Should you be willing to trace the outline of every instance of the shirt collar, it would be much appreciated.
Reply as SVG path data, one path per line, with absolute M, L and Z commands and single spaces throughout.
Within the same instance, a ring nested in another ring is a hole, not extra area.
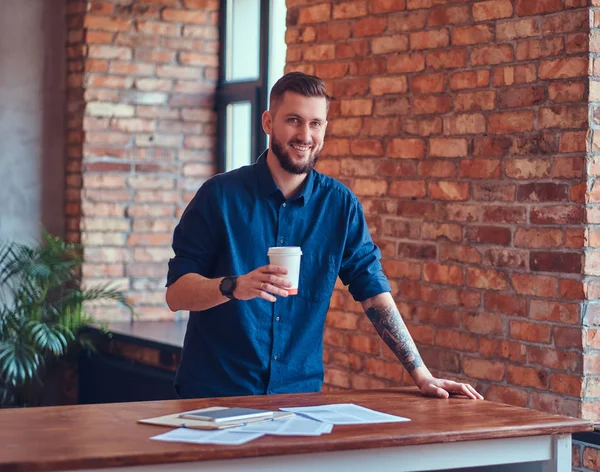
M 267 150 L 265 150 L 258 158 L 255 164 L 259 187 L 259 192 L 263 197 L 267 197 L 280 190 L 279 189 L 272 176 L 267 164 Z M 303 207 L 305 206 L 312 195 L 316 172 L 313 168 L 308 175 L 303 187 L 297 196 L 294 197 L 293 200 L 301 199 Z

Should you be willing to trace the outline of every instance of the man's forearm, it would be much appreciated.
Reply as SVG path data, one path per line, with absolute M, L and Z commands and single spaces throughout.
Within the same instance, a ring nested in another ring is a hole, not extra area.
M 379 335 L 395 354 L 413 378 L 418 386 L 426 378 L 431 377 L 430 373 L 426 367 L 393 299 L 390 294 L 386 292 L 371 298 L 363 302 L 362 305 L 368 317 L 374 326 Z
M 173 311 L 183 310 L 190 311 L 202 311 L 227 302 L 228 298 L 222 295 L 219 289 L 219 285 L 223 277 L 210 279 L 194 273 L 189 273 L 179 278 L 178 280 L 167 288 L 166 299 L 169 308 Z

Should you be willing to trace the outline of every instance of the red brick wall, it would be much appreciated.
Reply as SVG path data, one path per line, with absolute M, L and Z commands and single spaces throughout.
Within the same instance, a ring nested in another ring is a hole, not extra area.
M 320 169 L 346 183 L 361 198 L 374 238 L 383 252 L 384 268 L 392 283 L 394 296 L 429 367 L 437 374 L 469 381 L 483 391 L 488 399 L 577 416 L 581 413 L 584 382 L 582 308 L 586 306 L 583 285 L 585 233 L 584 204 L 586 197 L 586 135 L 588 128 L 588 9 L 586 0 L 493 0 L 489 1 L 403 0 L 356 0 L 341 2 L 288 0 L 288 70 L 302 70 L 323 77 L 336 100 L 332 104 L 327 141 Z M 383 387 L 409 381 L 396 359 L 378 337 L 360 308 L 340 285 L 333 297 L 325 334 L 326 387 L 332 389 Z M 585 373 L 597 373 L 592 366 Z
M 204 180 L 216 172 L 215 157 L 216 117 L 213 110 L 218 71 L 218 0 L 69 0 L 67 21 L 69 30 L 68 57 L 68 122 L 67 213 L 69 238 L 85 244 L 84 280 L 89 283 L 113 282 L 126 289 L 139 319 L 150 318 L 156 319 L 172 317 L 164 302 L 164 287 L 173 229 L 187 203 Z M 115 307 L 104 307 L 96 313 L 104 319 L 122 319 L 126 312 Z

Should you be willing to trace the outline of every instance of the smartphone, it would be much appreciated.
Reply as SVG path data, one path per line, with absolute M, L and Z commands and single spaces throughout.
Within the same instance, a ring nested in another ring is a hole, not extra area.
M 220 423 L 237 421 L 241 421 L 249 419 L 267 419 L 273 417 L 273 412 L 271 411 L 248 408 L 236 407 L 226 408 L 212 409 L 204 409 L 186 412 L 179 415 L 180 418 L 191 419 L 205 421 L 211 421 L 216 423 Z

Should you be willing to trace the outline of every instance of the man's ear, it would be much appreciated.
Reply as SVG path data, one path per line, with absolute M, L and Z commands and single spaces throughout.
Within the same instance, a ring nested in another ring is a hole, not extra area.
M 271 112 L 267 110 L 263 112 L 262 117 L 262 124 L 263 130 L 267 135 L 271 135 L 272 126 L 273 122 L 273 118 Z

